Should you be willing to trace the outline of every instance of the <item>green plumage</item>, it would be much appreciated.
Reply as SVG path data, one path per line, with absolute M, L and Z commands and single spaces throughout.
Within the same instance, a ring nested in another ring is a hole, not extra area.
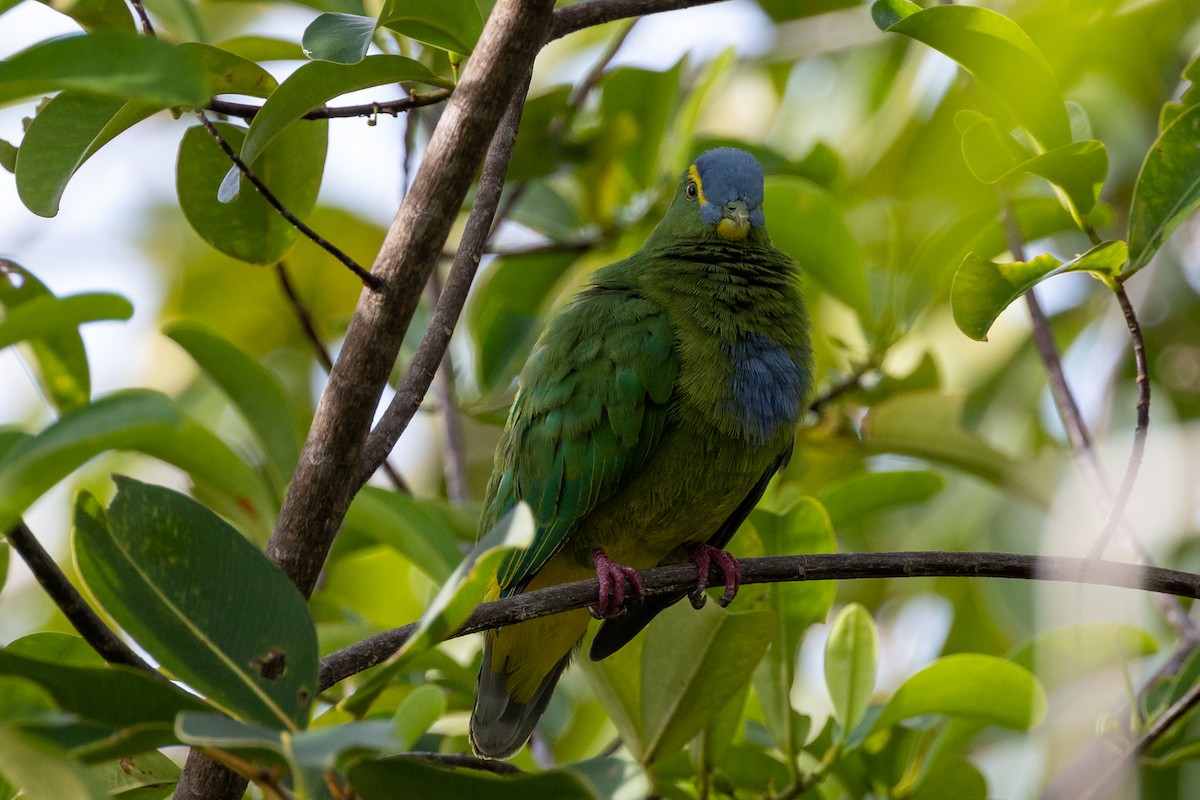
M 548 325 L 521 374 L 518 391 L 498 451 L 479 529 L 484 532 L 521 499 L 532 507 L 538 526 L 534 544 L 502 565 L 495 590 L 501 596 L 592 574 L 592 549 L 601 547 L 615 562 L 643 569 L 664 561 L 684 560 L 677 550 L 686 542 L 707 542 L 722 548 L 790 453 L 795 429 L 811 384 L 811 352 L 796 266 L 772 246 L 762 221 L 762 175 L 756 161 L 741 151 L 722 149 L 704 154 L 681 180 L 668 213 L 638 252 L 593 274 L 587 288 Z M 525 742 L 587 622 L 578 612 L 527 622 L 493 632 L 486 640 L 479 695 L 472 721 L 472 740 L 480 754 L 505 758 Z M 665 603 L 655 603 L 630 617 L 606 622 L 597 640 L 602 656 L 629 640 Z

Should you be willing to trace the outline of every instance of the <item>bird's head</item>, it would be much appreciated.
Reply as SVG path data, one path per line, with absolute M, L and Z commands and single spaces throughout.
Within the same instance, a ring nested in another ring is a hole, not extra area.
M 764 179 L 762 169 L 755 157 L 744 151 L 728 147 L 722 147 L 705 152 L 690 166 L 681 178 L 669 216 L 679 215 L 693 226 L 699 224 L 705 232 L 727 241 L 743 241 L 753 229 L 761 229 L 766 224 L 762 208 L 764 194 Z

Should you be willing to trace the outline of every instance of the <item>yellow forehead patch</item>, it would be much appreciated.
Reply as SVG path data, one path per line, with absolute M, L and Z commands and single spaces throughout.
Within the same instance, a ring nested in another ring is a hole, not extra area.
M 698 200 L 701 204 L 705 204 L 707 202 L 705 197 L 701 179 L 699 175 L 697 167 L 694 164 L 689 167 L 688 174 L 689 178 L 694 182 L 697 188 Z

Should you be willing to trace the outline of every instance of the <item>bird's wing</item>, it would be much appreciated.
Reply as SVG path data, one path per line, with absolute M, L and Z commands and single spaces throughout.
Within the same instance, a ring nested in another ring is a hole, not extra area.
M 615 652 L 631 640 L 660 612 L 687 596 L 686 591 L 675 594 L 659 595 L 647 598 L 640 606 L 632 608 L 625 615 L 604 621 L 593 640 L 588 657 L 595 662 Z M 789 443 L 787 448 L 771 466 L 766 470 L 733 512 L 706 542 L 713 547 L 724 549 L 734 534 L 762 497 L 771 478 L 786 465 L 792 455 L 793 445 Z
M 499 568 L 498 581 L 502 597 L 520 591 L 568 539 L 580 519 L 632 477 L 654 447 L 670 417 L 669 407 L 678 369 L 669 322 L 663 308 L 627 289 L 593 286 L 550 323 L 522 372 L 519 389 L 500 445 L 485 504 L 480 531 L 485 531 L 521 499 L 531 507 L 539 528 L 529 549 L 515 553 Z

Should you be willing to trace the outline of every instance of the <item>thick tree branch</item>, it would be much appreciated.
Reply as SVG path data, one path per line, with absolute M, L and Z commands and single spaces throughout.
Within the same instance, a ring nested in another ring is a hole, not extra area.
M 721 2 L 723 0 L 585 0 L 555 10 L 553 27 L 550 38 L 557 39 L 585 28 L 603 24 L 625 18 Z
M 999 578 L 1067 582 L 1122 587 L 1200 599 L 1200 575 L 1167 569 L 1091 559 L 984 552 L 913 551 L 905 552 L 802 555 L 739 559 L 743 585 L 795 581 L 928 577 Z M 598 583 L 593 579 L 546 588 L 479 605 L 454 637 L 595 604 L 598 598 Z M 376 635 L 327 656 L 321 662 L 319 686 L 322 691 L 348 677 L 382 662 L 403 644 L 416 628 L 414 623 Z M 640 573 L 647 596 L 684 592 L 697 585 L 696 565 L 686 563 L 659 567 Z M 715 566 L 710 580 L 718 586 L 724 578 Z
M 432 137 L 410 191 L 406 195 L 375 262 L 374 273 L 385 285 L 381 292 L 364 292 L 322 397 L 266 553 L 306 596 L 310 594 L 353 496 L 386 455 L 395 439 L 379 448 L 369 471 L 362 468 L 364 445 L 377 404 L 426 283 L 501 116 L 549 32 L 552 0 L 499 0 Z M 439 359 L 434 359 L 429 369 L 430 380 Z
M 527 77 L 513 97 L 497 130 L 480 176 L 478 190 L 447 280 L 441 291 L 427 330 L 409 367 L 389 406 L 364 447 L 358 477 L 365 482 L 391 450 L 419 407 L 435 376 L 467 297 L 492 227 L 492 223 L 504 186 L 505 176 L 515 142 L 528 82 Z
M 22 559 L 50 598 L 84 640 L 109 663 L 133 667 L 164 680 L 159 672 L 147 663 L 111 630 L 94 611 L 33 534 L 24 522 L 19 522 L 5 537 L 13 549 Z

